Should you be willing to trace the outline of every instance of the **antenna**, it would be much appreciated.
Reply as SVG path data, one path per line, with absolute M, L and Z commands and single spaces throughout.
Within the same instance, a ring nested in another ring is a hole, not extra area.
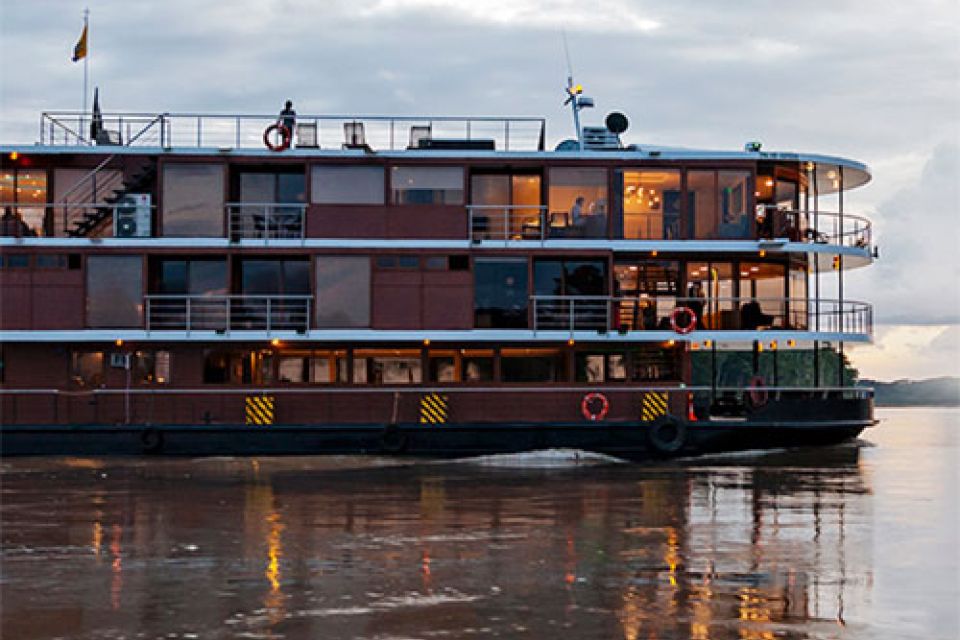
M 583 137 L 580 122 L 579 113 L 582 108 L 591 107 L 595 106 L 591 98 L 582 95 L 583 89 L 582 85 L 574 84 L 572 67 L 567 39 L 565 30 L 562 30 L 562 37 L 568 73 L 567 84 L 565 91 L 567 95 L 564 105 L 570 104 L 571 106 L 578 146 L 579 150 L 583 152 L 584 146 Z

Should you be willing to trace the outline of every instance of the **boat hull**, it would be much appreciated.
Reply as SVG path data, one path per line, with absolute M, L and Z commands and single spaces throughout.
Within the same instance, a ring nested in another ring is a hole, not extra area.
M 715 452 L 765 448 L 831 444 L 853 438 L 875 422 L 871 419 L 777 422 L 741 421 L 675 421 L 665 433 L 660 423 L 540 424 L 455 424 L 437 425 L 403 424 L 297 425 L 287 424 L 253 427 L 244 424 L 119 426 L 113 425 L 55 425 L 5 426 L 0 431 L 0 450 L 4 456 L 43 455 L 169 455 L 174 456 L 379 454 L 444 458 L 510 453 L 556 448 L 577 449 L 633 460 L 688 456 Z

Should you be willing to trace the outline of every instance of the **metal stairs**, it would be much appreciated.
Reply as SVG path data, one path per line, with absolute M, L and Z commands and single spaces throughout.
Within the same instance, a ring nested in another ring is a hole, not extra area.
M 73 226 L 65 231 L 68 237 L 87 237 L 102 228 L 107 221 L 112 220 L 116 204 L 127 194 L 142 192 L 152 186 L 157 171 L 156 158 L 146 158 L 141 160 L 131 168 L 123 167 L 120 181 L 104 181 L 99 188 L 94 187 L 94 200 L 97 204 L 83 208 L 82 214 L 72 219 Z M 95 181 L 98 171 L 96 170 L 86 179 Z M 106 166 L 109 162 L 103 162 L 100 167 Z M 123 159 L 125 166 L 128 159 Z

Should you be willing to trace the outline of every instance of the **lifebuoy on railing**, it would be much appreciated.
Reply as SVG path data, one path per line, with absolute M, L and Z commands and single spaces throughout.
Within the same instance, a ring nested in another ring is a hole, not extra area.
M 753 377 L 750 382 L 747 395 L 750 405 L 754 408 L 758 408 L 764 406 L 768 400 L 768 393 L 765 388 L 765 382 L 763 377 L 758 375 Z
M 280 152 L 289 148 L 292 140 L 292 133 L 290 129 L 278 121 L 265 129 L 263 139 L 265 146 L 272 151 L 276 152 Z M 280 136 L 280 144 L 274 144 L 271 139 L 271 134 L 276 131 Z
M 670 324 L 672 329 L 677 333 L 683 335 L 690 333 L 697 327 L 697 318 L 693 310 L 685 306 L 677 306 L 670 315 Z M 689 321 L 684 325 L 679 324 L 679 318 L 686 315 Z
M 608 399 L 602 394 L 598 392 L 592 392 L 584 396 L 581 405 L 581 410 L 584 417 L 591 421 L 602 421 L 608 413 L 610 405 Z

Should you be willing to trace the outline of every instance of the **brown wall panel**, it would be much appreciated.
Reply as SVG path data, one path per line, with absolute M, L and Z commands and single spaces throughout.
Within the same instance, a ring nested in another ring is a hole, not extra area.
M 306 236 L 313 238 L 387 238 L 387 217 L 386 208 L 382 206 L 364 206 L 350 205 L 346 206 L 308 205 L 306 215 Z
M 41 330 L 72 329 L 83 328 L 84 302 L 83 288 L 78 286 L 48 286 L 35 286 L 31 289 L 32 295 L 32 329 Z
M 387 232 L 389 238 L 465 239 L 467 235 L 467 216 L 466 209 L 462 206 L 418 206 L 404 205 L 387 208 Z

